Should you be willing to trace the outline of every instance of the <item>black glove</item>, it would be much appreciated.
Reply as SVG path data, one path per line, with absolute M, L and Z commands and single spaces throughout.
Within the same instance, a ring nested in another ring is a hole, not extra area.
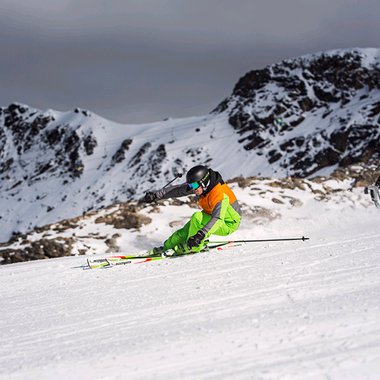
M 191 249 L 201 244 L 201 243 L 205 237 L 205 233 L 203 230 L 199 230 L 195 235 L 190 237 L 187 242 L 187 245 L 189 249 Z
M 144 199 L 142 200 L 146 203 L 151 203 L 157 200 L 158 198 L 157 194 L 154 192 L 150 192 L 150 191 L 146 193 Z

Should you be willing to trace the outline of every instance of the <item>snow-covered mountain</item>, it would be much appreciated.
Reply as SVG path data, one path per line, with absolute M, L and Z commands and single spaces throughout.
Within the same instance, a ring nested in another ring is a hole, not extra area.
M 206 163 L 215 166 L 217 162 L 227 177 L 234 175 L 232 162 L 226 159 L 224 152 L 227 143 L 236 154 L 241 149 L 237 139 L 237 135 L 229 125 L 225 115 L 213 115 L 177 120 L 170 120 L 144 125 L 121 125 L 106 120 L 87 111 L 77 110 L 73 112 L 61 113 L 51 110 L 43 112 L 18 104 L 13 104 L 7 108 L 1 110 L 0 123 L 1 127 L 0 144 L 1 159 L 3 163 L 0 176 L 0 190 L 1 224 L 0 241 L 7 239 L 15 231 L 29 230 L 37 225 L 42 225 L 71 217 L 118 202 L 136 199 L 148 189 L 161 186 L 178 173 L 182 173 L 198 162 Z M 244 174 L 250 173 L 248 166 Z M 249 155 L 244 152 L 248 161 Z
M 239 140 L 246 150 L 252 150 L 270 164 L 274 173 L 294 175 L 303 177 L 318 173 L 325 167 L 331 173 L 331 168 L 380 158 L 380 49 L 354 49 L 350 50 L 337 50 L 305 56 L 280 62 L 262 69 L 249 72 L 238 81 L 231 96 L 224 101 L 217 107 L 216 112 L 228 112 L 229 122 L 241 136 Z
M 224 101 L 209 115 L 184 119 L 168 120 L 142 125 L 116 124 L 88 111 L 77 109 L 72 112 L 42 111 L 17 103 L 0 109 L 0 209 L 0 241 L 6 241 L 15 232 L 24 232 L 43 225 L 72 217 L 116 203 L 138 198 L 148 189 L 162 186 L 177 174 L 182 173 L 195 164 L 204 163 L 222 172 L 225 178 L 258 175 L 270 177 L 298 176 L 302 177 L 330 173 L 339 166 L 374 161 L 380 157 L 380 49 L 353 49 L 327 52 L 284 61 L 261 70 L 248 73 L 237 83 L 231 96 Z

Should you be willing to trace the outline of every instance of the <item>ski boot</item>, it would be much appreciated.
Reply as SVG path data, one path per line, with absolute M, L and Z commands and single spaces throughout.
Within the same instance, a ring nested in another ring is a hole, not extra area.
M 160 247 L 155 247 L 147 252 L 148 255 L 153 257 L 157 257 L 165 255 L 165 250 L 163 246 L 158 246 Z
M 174 247 L 174 255 L 182 255 L 191 254 L 199 252 L 199 250 L 193 249 L 189 249 L 186 243 L 181 243 Z

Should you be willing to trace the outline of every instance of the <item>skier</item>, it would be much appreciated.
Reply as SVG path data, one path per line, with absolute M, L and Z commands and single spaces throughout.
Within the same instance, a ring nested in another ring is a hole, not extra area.
M 202 211 L 196 212 L 192 215 L 191 219 L 180 229 L 173 233 L 163 244 L 163 246 L 153 248 L 149 253 L 157 255 L 162 254 L 171 249 L 180 254 L 201 251 L 205 245 L 205 240 L 212 234 L 222 236 L 226 236 L 236 231 L 240 224 L 241 216 L 241 212 L 239 204 L 235 195 L 228 185 L 224 182 L 220 174 L 202 165 L 198 165 L 190 169 L 186 175 L 186 183 L 161 189 L 156 191 L 150 191 L 145 194 L 144 201 L 150 203 L 160 199 L 164 199 L 173 198 L 195 194 Z
M 380 208 L 380 175 L 376 182 L 373 186 L 366 187 L 364 191 L 366 195 L 367 194 L 370 194 L 372 200 L 377 208 Z

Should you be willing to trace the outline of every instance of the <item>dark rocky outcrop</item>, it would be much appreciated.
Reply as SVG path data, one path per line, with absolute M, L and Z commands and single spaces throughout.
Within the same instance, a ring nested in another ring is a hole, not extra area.
M 113 156 L 111 160 L 111 166 L 113 166 L 116 164 L 120 163 L 125 160 L 125 152 L 129 150 L 129 148 L 133 141 L 132 139 L 127 139 L 122 142 L 120 147 Z
M 28 246 L 23 249 L 10 249 L 0 250 L 0 255 L 3 259 L 2 264 L 6 264 L 18 262 L 37 260 L 41 259 L 54 258 L 66 256 L 70 256 L 72 253 L 71 251 L 72 247 L 73 239 L 69 238 L 61 238 L 57 239 L 42 239 L 35 241 L 31 242 L 29 246 Z
M 237 83 L 230 97 L 225 99 L 213 112 L 228 112 L 229 124 L 242 136 L 239 140 L 247 150 L 267 158 L 269 164 L 279 165 L 286 173 L 303 177 L 309 176 L 323 168 L 335 165 L 344 166 L 373 159 L 380 159 L 380 102 L 379 98 L 380 82 L 380 60 L 375 58 L 374 49 L 350 49 L 317 54 L 288 60 L 245 74 Z M 322 115 L 322 121 L 306 130 L 301 128 L 304 124 L 317 115 Z M 355 106 L 357 118 L 352 113 L 352 106 Z
M 117 210 L 111 213 L 108 213 L 104 216 L 100 217 L 95 220 L 95 223 L 104 223 L 113 226 L 118 229 L 138 229 L 147 224 L 151 222 L 151 218 L 150 218 L 139 213 L 137 207 L 132 204 L 121 204 Z

